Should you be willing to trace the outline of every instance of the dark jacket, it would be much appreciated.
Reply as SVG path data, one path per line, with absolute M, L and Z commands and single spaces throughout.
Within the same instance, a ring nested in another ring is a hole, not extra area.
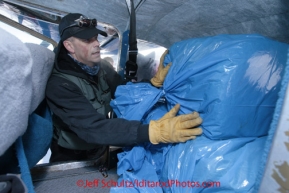
M 46 98 L 49 106 L 55 117 L 62 120 L 65 125 L 80 138 L 89 143 L 104 145 L 114 145 L 121 146 L 134 145 L 140 143 L 149 141 L 148 130 L 148 125 L 143 125 L 138 121 L 129 121 L 121 118 L 107 119 L 106 115 L 103 115 L 97 112 L 75 84 L 64 78 L 52 75 L 48 81 L 46 89 Z M 57 51 L 54 67 L 57 71 L 79 77 L 84 78 L 90 82 L 92 78 L 97 85 L 97 76 L 93 77 L 84 72 L 67 54 L 66 49 L 61 46 L 59 51 Z M 122 78 L 108 65 L 101 65 L 101 67 L 106 73 L 106 79 L 112 94 L 112 98 L 114 98 L 114 94 L 117 86 L 123 83 Z

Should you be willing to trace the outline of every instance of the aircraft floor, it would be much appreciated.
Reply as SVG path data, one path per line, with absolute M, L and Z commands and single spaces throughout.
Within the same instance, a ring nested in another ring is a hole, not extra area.
M 63 193 L 67 192 L 72 193 L 86 192 L 103 193 L 110 192 L 110 187 L 112 183 L 117 182 L 118 176 L 116 173 L 116 168 L 110 169 L 107 173 L 108 175 L 105 179 L 101 172 L 99 172 L 98 167 L 93 167 L 88 167 L 73 169 L 62 171 L 54 171 L 47 173 L 43 173 L 40 175 L 34 175 L 33 178 L 34 189 L 36 193 Z

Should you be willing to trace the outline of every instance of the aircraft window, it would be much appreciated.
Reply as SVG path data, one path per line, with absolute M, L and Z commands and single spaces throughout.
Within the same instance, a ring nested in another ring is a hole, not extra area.
M 120 39 L 117 30 L 112 26 L 100 26 L 99 28 L 107 32 L 108 36 L 108 37 L 97 36 L 99 37 L 99 39 L 101 50 L 101 57 L 109 62 L 117 72 L 118 68 L 118 56 L 120 48 Z
M 147 80 L 151 79 L 155 74 L 157 71 L 159 65 L 159 61 L 161 56 L 166 49 L 166 48 L 153 43 L 137 39 L 138 44 L 138 48 L 137 65 L 138 63 L 137 79 L 138 81 Z
M 53 45 L 45 41 L 31 35 L 18 29 L 8 25 L 2 22 L 0 22 L 0 27 L 6 31 L 7 31 L 15 36 L 19 39 L 24 43 L 32 43 L 44 46 L 45 47 L 46 47 L 52 51 L 54 50 Z
M 1 20 L 0 27 L 14 35 L 23 42 L 39 44 L 44 46 L 51 50 L 57 45 L 57 34 L 53 33 L 57 28 L 57 25 L 52 23 L 47 22 L 39 19 L 33 15 L 20 9 L 17 7 L 1 2 L 0 3 L 0 18 Z

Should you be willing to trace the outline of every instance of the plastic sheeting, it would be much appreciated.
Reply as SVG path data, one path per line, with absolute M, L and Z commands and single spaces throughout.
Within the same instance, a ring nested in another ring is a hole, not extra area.
M 177 103 L 181 104 L 180 114 L 189 113 L 193 111 L 198 111 L 203 119 L 202 127 L 205 134 L 195 140 L 184 143 L 169 145 L 160 144 L 156 146 L 149 144 L 140 145 L 119 154 L 118 173 L 120 177 L 119 182 L 135 182 L 133 187 L 126 187 L 121 184 L 110 192 L 133 192 L 137 191 L 148 192 L 208 192 L 213 191 L 244 192 L 249 191 L 253 188 L 264 143 L 269 128 L 280 88 L 280 84 L 287 58 L 288 45 L 257 35 L 220 35 L 215 37 L 192 39 L 176 43 L 169 48 L 170 52 L 165 58 L 165 65 L 171 62 L 173 63 L 166 78 L 163 88 L 157 89 L 147 83 L 129 84 L 117 88 L 116 98 L 111 104 L 118 117 L 134 120 L 142 120 L 143 123 L 147 123 L 151 120 L 158 119 L 162 116 Z M 177 186 L 177 182 L 214 182 L 213 187 L 190 187 L 189 183 L 181 187 Z M 149 181 L 155 183 L 153 187 L 143 183 Z M 157 182 L 172 183 L 161 187 Z M 161 99 L 165 99 L 166 103 L 157 103 Z
M 174 44 L 170 49 L 170 53 L 165 58 L 165 64 L 172 62 L 173 64 L 167 76 L 162 89 L 157 89 L 148 84 L 130 84 L 118 88 L 116 95 L 116 99 L 111 104 L 119 117 L 139 120 L 143 119 L 152 107 L 161 97 L 165 97 L 167 101 L 167 106 L 169 110 L 177 103 L 181 104 L 180 114 L 189 113 L 193 111 L 198 111 L 203 119 L 203 124 L 204 134 L 211 139 L 223 139 L 235 137 L 249 137 L 266 135 L 271 119 L 277 98 L 277 93 L 280 88 L 280 82 L 286 60 L 287 45 L 256 35 L 236 35 L 234 36 L 224 35 L 208 38 L 192 39 Z
M 111 189 L 111 193 L 118 192 L 198 192 L 248 192 L 253 190 L 258 169 L 261 161 L 263 148 L 266 141 L 266 137 L 256 138 L 239 138 L 224 140 L 211 140 L 203 136 L 194 140 L 174 145 L 163 145 L 155 146 L 147 144 L 143 146 L 139 146 L 129 149 L 118 155 L 119 159 L 118 168 L 118 174 L 120 177 L 115 187 Z

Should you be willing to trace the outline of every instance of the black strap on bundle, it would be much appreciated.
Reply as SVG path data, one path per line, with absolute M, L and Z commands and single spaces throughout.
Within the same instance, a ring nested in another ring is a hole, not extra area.
M 137 80 L 136 74 L 137 74 L 138 67 L 137 62 L 137 56 L 138 52 L 136 34 L 136 23 L 135 10 L 133 0 L 131 0 L 131 5 L 130 24 L 129 43 L 129 59 L 126 63 L 126 79 L 130 81 L 133 80 Z

